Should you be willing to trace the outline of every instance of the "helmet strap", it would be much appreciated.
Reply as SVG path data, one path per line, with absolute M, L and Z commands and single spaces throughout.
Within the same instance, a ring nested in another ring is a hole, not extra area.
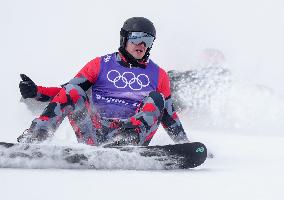
M 143 58 L 141 59 L 136 59 L 123 47 L 121 47 L 118 49 L 119 51 L 126 60 L 129 63 L 127 64 L 135 67 L 140 67 L 144 68 L 148 60 L 149 54 L 150 56 L 149 51 L 149 47 L 147 50 Z

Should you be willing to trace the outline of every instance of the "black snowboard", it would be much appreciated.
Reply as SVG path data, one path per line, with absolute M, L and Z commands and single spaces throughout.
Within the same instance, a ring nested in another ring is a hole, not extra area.
M 203 164 L 207 156 L 207 150 L 205 145 L 198 142 L 159 146 L 135 147 L 134 146 L 114 147 L 95 147 L 83 145 L 67 146 L 62 146 L 46 144 L 46 145 L 25 144 L 0 142 L 0 168 L 37 168 L 41 169 L 45 168 L 70 169 L 122 169 L 145 170 L 160 170 L 165 169 L 169 170 L 176 169 L 184 169 L 193 168 Z

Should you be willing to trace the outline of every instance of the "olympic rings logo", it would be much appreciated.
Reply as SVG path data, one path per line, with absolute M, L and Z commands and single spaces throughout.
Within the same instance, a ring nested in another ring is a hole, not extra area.
M 131 89 L 135 91 L 140 90 L 145 87 L 147 87 L 150 83 L 149 77 L 148 76 L 144 74 L 140 74 L 136 77 L 134 73 L 130 72 L 125 72 L 121 75 L 117 70 L 112 70 L 108 72 L 107 77 L 108 80 L 113 83 L 116 88 L 126 88 L 127 86 Z

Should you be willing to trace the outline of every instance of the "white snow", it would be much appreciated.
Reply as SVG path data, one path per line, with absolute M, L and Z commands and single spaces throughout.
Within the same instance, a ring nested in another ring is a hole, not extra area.
M 254 199 L 263 200 L 284 198 L 283 186 L 284 170 L 284 141 L 283 114 L 284 109 L 283 52 L 284 41 L 283 0 L 214 0 L 140 1 L 92 1 L 52 0 L 46 1 L 30 0 L 22 1 L 18 0 L 6 1 L 1 0 L 0 5 L 0 46 L 1 68 L 0 89 L 2 93 L 0 101 L 2 106 L 0 115 L 1 127 L 0 141 L 15 142 L 18 135 L 29 126 L 33 116 L 20 101 L 20 94 L 18 88 L 19 74 L 24 73 L 31 77 L 36 83 L 47 86 L 56 86 L 66 82 L 77 73 L 83 65 L 91 59 L 117 50 L 119 43 L 119 31 L 124 20 L 133 16 L 145 16 L 152 20 L 157 28 L 157 36 L 151 56 L 155 62 L 167 69 L 189 70 L 199 63 L 198 56 L 202 49 L 213 48 L 221 50 L 226 58 L 226 65 L 232 72 L 234 79 L 232 88 L 225 93 L 217 95 L 212 101 L 211 114 L 203 118 L 194 118 L 187 112 L 182 113 L 181 118 L 190 138 L 205 143 L 215 157 L 196 169 L 176 171 L 70 170 L 40 170 L 0 169 L 0 199 L 25 199 L 29 200 L 40 199 L 155 199 L 208 199 L 212 200 L 235 199 Z M 57 132 L 54 143 L 66 144 L 75 143 L 75 139 L 69 124 L 65 121 Z M 172 142 L 161 128 L 151 144 L 166 144 Z

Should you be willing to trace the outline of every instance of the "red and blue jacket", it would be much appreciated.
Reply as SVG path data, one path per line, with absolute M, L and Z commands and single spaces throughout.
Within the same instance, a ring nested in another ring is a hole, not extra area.
M 171 97 L 170 85 L 170 81 L 167 73 L 150 59 L 144 65 L 137 67 L 132 67 L 120 53 L 118 52 L 95 58 L 89 62 L 79 71 L 75 77 L 67 83 L 78 85 L 85 91 L 91 89 L 92 95 L 92 103 L 102 117 L 111 118 L 128 118 L 134 115 L 137 108 L 144 97 L 148 95 L 152 91 L 156 91 L 162 94 L 165 98 L 166 102 L 166 106 L 161 123 L 171 137 L 175 142 L 188 141 L 186 135 L 175 110 L 174 109 Z M 38 94 L 36 99 L 40 101 L 49 101 L 60 91 L 61 87 L 46 87 L 38 86 Z

